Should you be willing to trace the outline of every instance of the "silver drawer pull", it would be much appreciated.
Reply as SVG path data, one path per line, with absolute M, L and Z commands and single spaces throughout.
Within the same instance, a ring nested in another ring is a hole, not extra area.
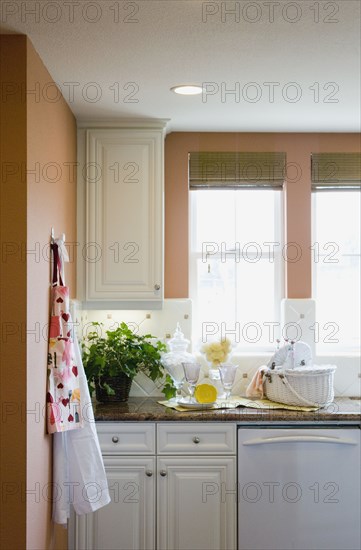
M 161 287 L 160 286 L 159 284 L 155 284 L 154 287 L 155 290 L 158 291 L 159 291 Z
M 160 473 L 161 476 L 164 477 L 168 474 L 167 473 L 166 470 L 161 470 Z
M 195 444 L 199 444 L 200 442 L 200 438 L 198 436 L 194 436 L 196 437 L 193 437 L 193 441 Z
M 153 473 L 151 470 L 146 470 L 146 476 L 151 477 L 152 477 Z
M 112 439 L 113 443 L 118 443 L 119 442 L 119 438 L 117 436 L 113 436 Z

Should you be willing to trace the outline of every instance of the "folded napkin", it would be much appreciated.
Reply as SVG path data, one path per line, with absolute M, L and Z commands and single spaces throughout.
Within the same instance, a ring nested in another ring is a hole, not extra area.
M 265 410 L 276 409 L 308 412 L 317 411 L 320 407 L 308 407 L 289 405 L 271 401 L 267 399 L 251 399 L 243 397 L 232 397 L 226 401 L 221 399 L 217 400 L 215 404 L 205 407 L 200 404 L 199 409 L 192 408 L 191 410 L 171 401 L 158 401 L 158 403 L 168 408 L 174 409 L 180 412 L 186 412 L 223 409 L 233 409 L 239 407 L 245 407 Z

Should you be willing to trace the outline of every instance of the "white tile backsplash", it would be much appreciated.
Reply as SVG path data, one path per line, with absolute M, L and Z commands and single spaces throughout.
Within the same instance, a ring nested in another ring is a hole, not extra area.
M 312 357 L 315 357 L 315 334 L 311 327 L 314 327 L 316 319 L 316 311 L 315 300 L 309 299 L 283 299 L 281 302 L 281 325 L 284 338 L 288 338 L 290 340 L 300 340 L 307 343 L 311 347 Z
M 192 327 L 192 303 L 190 299 L 166 299 L 163 303 L 163 310 L 83 310 L 80 315 L 81 321 L 83 328 L 81 332 L 84 335 L 91 323 L 95 321 L 100 322 L 104 324 L 105 329 L 115 328 L 120 322 L 126 322 L 133 330 L 137 331 L 141 334 L 150 334 L 165 342 L 174 332 L 178 321 L 186 338 L 191 341 Z M 157 396 L 163 396 L 161 391 L 159 382 L 155 383 L 143 374 L 141 372 L 134 380 L 132 386 L 130 395 L 143 397 L 152 395 Z M 188 350 L 191 351 L 191 344 Z
M 79 339 L 92 321 L 103 322 L 106 328 L 111 328 L 114 324 L 124 321 L 142 334 L 149 333 L 164 341 L 174 332 L 178 321 L 186 338 L 191 340 L 192 328 L 192 302 L 188 299 L 166 299 L 164 303 L 163 309 L 147 311 L 135 310 L 128 311 L 122 310 L 80 310 L 80 302 L 74 301 L 72 313 L 74 321 L 80 323 L 77 329 Z M 333 364 L 337 366 L 334 385 L 336 396 L 361 396 L 361 365 L 359 357 L 351 356 L 316 356 L 315 364 Z M 271 354 L 261 354 L 247 356 L 234 354 L 231 361 L 239 366 L 235 384 L 232 394 L 245 395 L 246 388 L 257 368 L 267 363 Z M 307 322 L 309 325 L 313 314 L 313 300 L 291 300 L 284 304 L 282 322 Z M 163 396 L 159 383 L 153 383 L 143 374 L 139 374 L 132 383 L 131 396 Z M 204 357 L 190 346 L 188 351 L 194 352 L 197 358 L 202 365 L 200 381 L 204 379 L 207 373 L 207 366 Z
M 360 357 L 352 356 L 317 356 L 315 362 L 317 364 L 323 365 L 328 364 L 336 365 L 337 367 L 334 377 L 334 385 L 335 395 L 339 397 L 343 396 L 348 397 L 356 396 L 361 397 L 361 362 Z
M 169 299 L 164 301 L 162 310 L 83 310 L 83 325 L 94 321 L 103 322 L 106 328 L 110 328 L 116 324 L 124 321 L 135 330 L 142 334 L 149 333 L 161 340 L 165 340 L 170 333 L 172 335 L 176 327 L 178 321 L 186 338 L 190 340 L 191 336 L 191 325 L 192 321 L 191 300 L 187 299 L 181 300 L 175 300 Z

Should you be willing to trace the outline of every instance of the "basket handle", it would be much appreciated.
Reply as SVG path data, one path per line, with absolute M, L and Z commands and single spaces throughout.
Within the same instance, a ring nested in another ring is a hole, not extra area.
M 310 401 L 309 401 L 302 396 L 298 394 L 298 393 L 291 385 L 287 379 L 287 375 L 286 377 L 285 373 L 282 377 L 282 381 L 291 392 L 294 396 L 295 396 L 302 402 L 306 405 L 308 405 L 314 407 L 319 406 L 321 405 Z

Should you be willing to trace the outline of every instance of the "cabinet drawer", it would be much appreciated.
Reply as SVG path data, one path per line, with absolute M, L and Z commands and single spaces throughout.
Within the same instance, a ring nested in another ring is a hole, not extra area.
M 192 423 L 183 424 L 159 424 L 157 427 L 157 438 L 158 454 L 213 454 L 217 455 L 226 454 L 235 454 L 236 450 L 236 429 L 234 425 L 227 425 L 219 423 Z
M 97 430 L 102 454 L 107 455 L 126 455 L 155 454 L 155 428 L 154 424 L 146 423 L 131 423 L 106 422 L 97 424 Z

